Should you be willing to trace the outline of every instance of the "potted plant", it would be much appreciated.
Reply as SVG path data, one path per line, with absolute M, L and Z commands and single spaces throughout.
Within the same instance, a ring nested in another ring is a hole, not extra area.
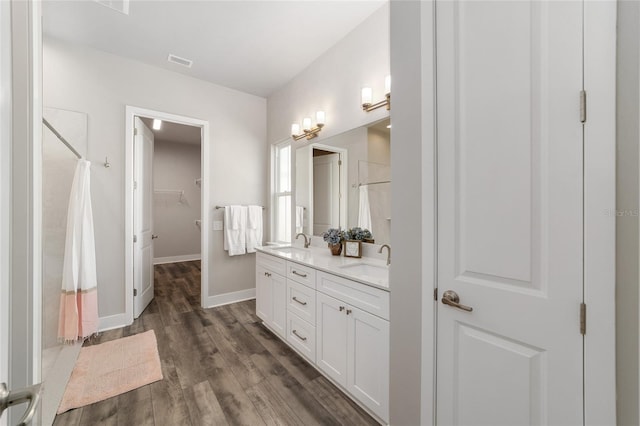
M 374 241 L 372 234 L 368 229 L 363 229 L 359 227 L 355 227 L 350 229 L 345 232 L 345 240 L 352 240 L 373 243 Z
M 325 232 L 323 234 L 323 239 L 327 242 L 330 249 L 333 255 L 340 255 L 342 251 L 342 242 L 345 238 L 344 233 L 342 230 L 334 228 L 330 228 Z

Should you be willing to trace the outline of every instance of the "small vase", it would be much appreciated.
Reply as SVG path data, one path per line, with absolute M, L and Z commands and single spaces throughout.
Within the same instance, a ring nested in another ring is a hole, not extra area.
M 328 247 L 330 248 L 332 255 L 338 256 L 341 254 L 342 250 L 342 244 L 340 243 L 334 244 L 328 243 Z

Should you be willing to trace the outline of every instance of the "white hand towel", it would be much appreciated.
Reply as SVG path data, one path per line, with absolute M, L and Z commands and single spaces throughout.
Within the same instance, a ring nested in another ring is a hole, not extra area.
M 304 228 L 304 207 L 302 206 L 296 206 L 296 214 L 295 218 L 296 224 L 296 233 L 302 233 Z
M 366 186 L 360 186 L 359 191 L 359 205 L 358 226 L 363 229 L 367 229 L 371 231 L 372 224 L 370 207 L 369 200 L 368 190 Z
M 247 253 L 252 253 L 256 252 L 255 246 L 262 246 L 263 230 L 263 210 L 261 206 L 252 205 L 248 207 L 248 224 L 246 234 L 246 247 Z
M 246 234 L 247 212 L 247 208 L 242 206 L 225 206 L 224 219 L 224 250 L 228 251 L 229 256 L 242 255 L 246 253 Z

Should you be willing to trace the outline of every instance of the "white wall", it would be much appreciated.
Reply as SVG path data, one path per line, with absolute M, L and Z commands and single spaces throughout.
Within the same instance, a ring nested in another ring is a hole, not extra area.
M 393 1 L 391 7 L 391 72 L 394 80 L 392 92 L 392 186 L 392 228 L 391 243 L 394 253 L 390 274 L 392 286 L 390 301 L 390 327 L 391 345 L 390 368 L 390 423 L 396 425 L 424 425 L 433 424 L 434 409 L 433 402 L 435 377 L 433 373 L 434 359 L 434 309 L 433 292 L 435 280 L 435 215 L 434 110 L 433 15 L 433 1 Z
M 195 221 L 201 219 L 201 187 L 194 182 L 201 177 L 201 145 L 159 140 L 157 138 L 154 143 L 153 175 L 154 191 L 154 208 L 153 212 L 154 220 L 154 234 L 159 236 L 154 243 L 154 257 L 156 262 L 168 262 L 182 258 L 193 260 L 200 257 L 201 245 L 201 237 L 200 228 Z M 160 190 L 174 190 L 185 191 L 182 197 L 174 193 L 167 193 Z
M 388 111 L 382 108 L 370 113 L 364 112 L 361 107 L 361 87 L 372 87 L 375 101 L 384 99 L 384 79 L 389 73 L 389 5 L 384 5 L 333 47 L 323 54 L 306 69 L 268 98 L 268 140 L 271 145 L 290 137 L 291 124 L 295 122 L 301 123 L 304 117 L 315 117 L 316 110 L 323 110 L 326 114 L 326 125 L 313 142 L 322 143 L 324 139 L 378 120 L 388 116 Z M 294 143 L 294 147 L 300 146 L 305 140 Z
M 639 220 L 637 215 L 640 207 L 639 200 L 639 156 L 640 126 L 639 128 L 640 106 L 640 3 L 631 1 L 619 1 L 618 6 L 617 72 L 617 146 L 616 208 L 620 214 L 616 217 L 616 325 L 617 413 L 619 425 L 636 425 L 640 423 L 639 410 L 639 312 L 639 237 Z
M 211 185 L 210 190 L 211 208 L 217 204 L 264 204 L 266 200 L 267 153 L 266 136 L 266 103 L 264 99 L 95 50 L 73 46 L 53 39 L 46 39 L 44 45 L 44 99 L 48 106 L 85 112 L 89 115 L 88 159 L 99 164 L 108 155 L 112 168 L 94 167 L 92 171 L 92 198 L 96 228 L 99 311 L 101 318 L 122 314 L 125 310 L 124 271 L 124 240 L 125 106 L 129 105 L 206 120 L 211 124 Z M 213 231 L 209 249 L 210 273 L 208 287 L 208 296 L 255 288 L 254 255 L 228 257 L 222 248 L 222 232 Z M 222 212 L 210 209 L 212 220 L 221 220 Z

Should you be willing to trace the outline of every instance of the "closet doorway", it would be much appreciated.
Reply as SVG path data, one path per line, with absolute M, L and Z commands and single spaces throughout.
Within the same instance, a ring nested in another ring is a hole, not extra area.
M 127 196 L 126 205 L 126 291 L 132 296 L 127 298 L 126 307 L 127 318 L 131 321 L 139 316 L 154 297 L 154 265 L 182 262 L 201 261 L 200 300 L 202 305 L 207 293 L 208 274 L 209 186 L 208 166 L 209 158 L 208 122 L 187 117 L 127 106 L 125 187 Z

